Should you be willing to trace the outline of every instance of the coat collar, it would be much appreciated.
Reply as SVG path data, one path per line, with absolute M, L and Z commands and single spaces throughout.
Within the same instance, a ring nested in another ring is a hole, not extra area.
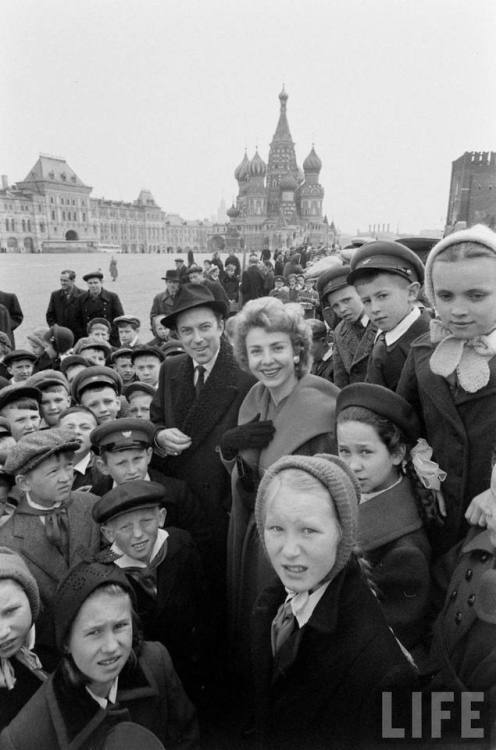
M 365 552 L 374 550 L 407 534 L 420 529 L 423 525 L 417 510 L 408 479 L 404 478 L 400 483 L 360 504 L 358 520 L 358 534 L 360 547 Z

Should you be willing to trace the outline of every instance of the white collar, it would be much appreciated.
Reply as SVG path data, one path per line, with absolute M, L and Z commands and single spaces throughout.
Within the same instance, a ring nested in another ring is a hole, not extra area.
M 290 602 L 291 607 L 293 614 L 297 621 L 301 629 L 309 620 L 312 615 L 315 608 L 329 586 L 330 581 L 327 581 L 310 594 L 304 592 L 300 595 L 295 593 L 289 589 L 285 589 L 288 593 L 286 600 Z
M 370 320 L 367 314 L 365 313 L 363 313 L 363 314 L 359 320 L 359 321 L 364 328 L 366 328 L 370 321 Z
M 384 334 L 386 346 L 390 346 L 396 342 L 400 337 L 404 335 L 414 322 L 421 316 L 421 312 L 419 308 L 415 306 L 394 328 Z M 379 336 L 383 331 L 378 331 Z
M 78 462 L 74 466 L 74 471 L 76 471 L 82 475 L 84 475 L 89 465 L 92 458 L 91 450 Z
M 38 504 L 33 501 L 30 496 L 29 492 L 25 492 L 25 495 L 28 505 L 33 508 L 39 510 L 50 511 L 55 509 L 61 506 L 63 503 L 59 502 L 49 507 Z
M 207 363 L 199 363 L 192 357 L 193 365 L 194 369 L 199 366 L 203 366 L 205 370 L 204 377 L 204 381 L 206 381 L 216 363 L 220 350 L 220 346 L 219 349 L 213 358 Z M 197 372 L 195 369 L 195 381 L 197 376 Z
M 114 561 L 115 565 L 121 568 L 134 567 L 147 568 L 149 563 L 144 562 L 133 558 L 126 554 L 123 554 L 119 547 L 114 542 L 110 548 L 112 552 L 122 555 Z M 150 557 L 150 563 L 151 563 L 165 542 L 169 535 L 167 531 L 163 529 L 158 530 L 157 538 Z
M 400 475 L 397 480 L 388 487 L 381 490 L 375 491 L 368 493 L 362 493 L 360 499 L 360 503 L 363 503 L 383 493 L 384 492 L 388 491 L 401 483 L 403 479 L 403 475 Z
M 115 704 L 117 695 L 118 685 L 118 675 L 113 682 L 108 695 L 107 698 L 105 698 L 95 695 L 87 685 L 86 690 L 91 697 L 98 703 L 101 708 L 105 709 L 109 703 Z

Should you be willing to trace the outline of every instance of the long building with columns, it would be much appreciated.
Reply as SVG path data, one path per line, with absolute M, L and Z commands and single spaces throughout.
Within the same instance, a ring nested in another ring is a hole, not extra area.
M 279 120 L 269 149 L 268 162 L 264 162 L 257 149 L 251 160 L 246 153 L 234 173 L 238 186 L 236 202 L 226 211 L 229 218 L 226 240 L 228 249 L 259 250 L 266 246 L 271 249 L 286 248 L 306 243 L 317 245 L 331 241 L 330 230 L 322 210 L 324 190 L 318 180 L 322 165 L 313 145 L 301 168 L 298 165 L 287 117 L 288 95 L 284 88 L 279 95 L 280 107 Z

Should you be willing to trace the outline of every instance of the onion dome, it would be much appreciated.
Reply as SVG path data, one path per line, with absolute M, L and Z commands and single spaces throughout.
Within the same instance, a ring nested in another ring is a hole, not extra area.
M 295 178 L 291 174 L 287 174 L 282 177 L 280 181 L 279 186 L 282 191 L 294 191 L 298 188 Z
M 237 218 L 240 214 L 240 212 L 238 208 L 233 203 L 230 208 L 226 211 L 227 216 L 231 219 L 233 218 Z
M 303 163 L 303 168 L 305 173 L 312 172 L 320 172 L 322 167 L 322 163 L 315 150 L 313 145 L 309 154 L 306 158 Z
M 251 176 L 256 177 L 261 177 L 265 176 L 266 170 L 266 165 L 260 156 L 257 150 L 253 158 L 250 163 L 250 172 Z
M 246 178 L 248 171 L 250 163 L 246 151 L 245 152 L 242 162 L 239 164 L 234 173 L 235 178 L 238 182 Z

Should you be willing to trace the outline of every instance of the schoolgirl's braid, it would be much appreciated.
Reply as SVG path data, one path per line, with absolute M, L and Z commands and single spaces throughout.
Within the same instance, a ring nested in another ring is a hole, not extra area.
M 403 466 L 405 475 L 409 479 L 418 511 L 421 518 L 427 531 L 430 529 L 440 529 L 444 524 L 444 519 L 439 510 L 436 496 L 434 492 L 423 485 L 415 470 L 412 460 L 409 456 Z

